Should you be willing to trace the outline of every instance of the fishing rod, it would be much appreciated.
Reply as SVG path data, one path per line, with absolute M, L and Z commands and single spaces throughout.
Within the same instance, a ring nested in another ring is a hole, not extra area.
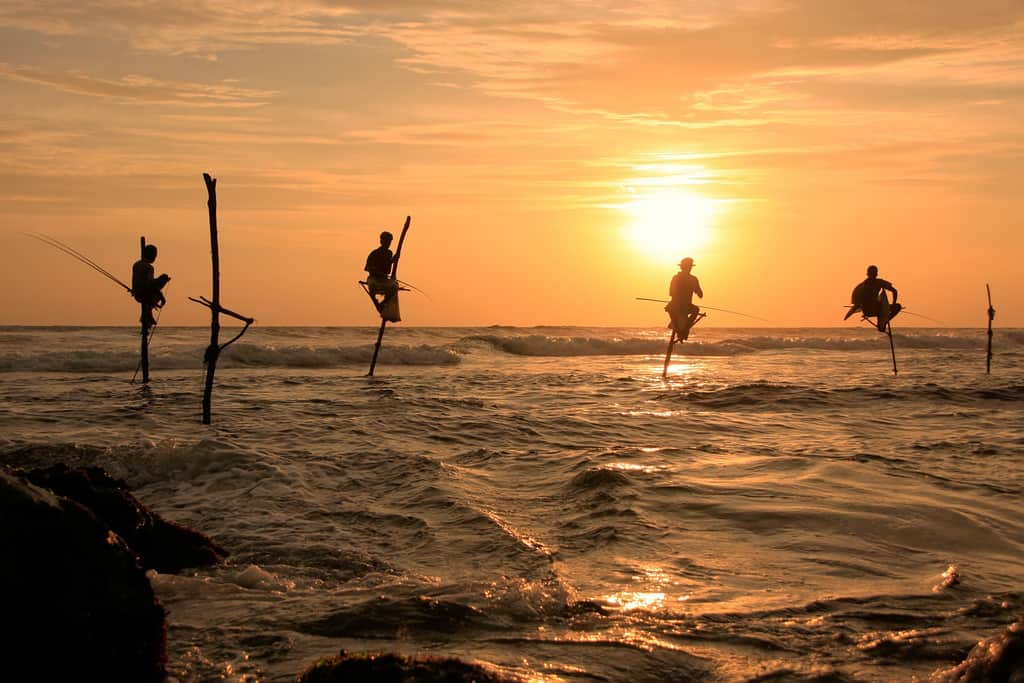
M 944 321 L 938 320 L 915 312 L 909 311 L 905 309 L 901 309 L 901 313 L 909 315 L 918 317 L 941 325 L 945 325 Z
M 944 321 L 938 320 L 915 312 L 909 311 L 904 308 L 900 308 L 900 313 L 909 315 L 921 318 L 942 325 L 946 324 Z M 854 305 L 845 305 L 844 307 L 848 309 L 857 307 Z
M 405 281 L 397 280 L 400 285 L 413 291 L 423 294 L 428 300 L 432 300 L 430 296 L 423 290 Z
M 83 263 L 108 278 L 122 287 L 131 294 L 132 288 L 91 259 L 72 247 L 50 236 L 40 233 L 22 233 L 57 249 Z
M 765 322 L 775 322 L 770 320 L 751 315 L 730 310 L 701 305 L 700 308 L 719 312 L 729 313 L 758 320 Z M 669 303 L 669 300 L 641 297 L 635 297 L 637 300 L 664 303 Z

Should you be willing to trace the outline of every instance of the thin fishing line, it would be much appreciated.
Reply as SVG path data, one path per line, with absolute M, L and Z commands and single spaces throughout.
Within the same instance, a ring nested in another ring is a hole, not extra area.
M 39 233 L 22 233 L 57 249 L 83 263 L 118 284 L 129 292 L 131 292 L 131 287 L 126 284 L 108 271 L 85 255 L 66 244 L 47 235 Z
M 742 316 L 766 322 L 774 322 L 774 321 L 747 314 L 726 309 L 716 308 L 704 305 L 701 305 L 700 308 L 719 312 L 723 312 Z M 635 297 L 636 300 L 664 303 L 669 303 L 669 300 L 643 297 Z
M 100 272 L 121 284 L 119 280 L 111 273 L 89 257 L 69 245 L 49 236 L 44 235 L 50 243 L 65 250 L 65 253 L 69 253 L 96 269 Z M 131 288 L 126 286 L 127 290 Z
M 405 281 L 398 280 L 399 284 L 412 290 L 422 294 L 429 300 L 432 300 L 430 296 L 423 290 Z
M 93 261 L 73 248 L 54 239 L 47 236 L 30 235 L 40 241 L 61 251 L 85 264 L 109 278 L 123 285 L 117 278 Z
M 903 309 L 900 309 L 902 313 L 921 318 L 943 325 L 945 325 L 944 322 L 924 315 Z
M 58 249 L 89 266 L 107 277 L 123 287 L 130 292 L 131 288 L 93 260 L 72 247 L 49 236 L 40 233 L 29 235 L 43 242 Z

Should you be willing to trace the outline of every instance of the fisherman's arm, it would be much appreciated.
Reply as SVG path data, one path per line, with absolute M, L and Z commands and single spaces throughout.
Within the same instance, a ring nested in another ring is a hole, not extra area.
M 891 282 L 885 281 L 882 284 L 883 288 L 891 292 L 892 294 L 892 303 L 895 304 L 898 297 L 898 293 L 897 289 L 893 286 Z

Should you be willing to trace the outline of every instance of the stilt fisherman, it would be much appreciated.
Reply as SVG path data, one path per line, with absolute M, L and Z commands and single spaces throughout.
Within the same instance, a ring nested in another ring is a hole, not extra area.
M 693 294 L 703 299 L 703 293 L 698 280 L 691 272 L 695 264 L 693 258 L 687 257 L 678 262 L 680 271 L 671 280 L 669 293 L 671 299 L 664 309 L 669 313 L 671 320 L 670 327 L 674 329 L 679 339 L 684 340 L 688 338 L 689 330 L 696 321 L 700 313 L 700 309 L 692 303 Z
M 156 260 L 158 251 L 156 246 L 148 243 L 144 248 L 141 258 L 133 264 L 131 294 L 142 306 L 142 315 L 141 322 L 146 327 L 156 326 L 156 321 L 152 313 L 154 308 L 161 308 L 167 303 L 162 291 L 171 278 L 165 273 L 158 277 L 154 277 L 155 270 L 153 264 Z

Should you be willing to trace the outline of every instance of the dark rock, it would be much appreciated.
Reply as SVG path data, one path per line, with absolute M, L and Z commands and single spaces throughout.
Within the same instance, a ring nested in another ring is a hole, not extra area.
M 124 542 L 86 508 L 0 471 L 0 576 L 5 634 L 0 640 L 0 660 L 6 680 L 88 680 L 142 683 L 161 681 L 165 678 L 166 638 L 165 615 L 142 568 Z
M 110 476 L 100 467 L 86 467 L 71 469 L 61 463 L 46 468 L 31 470 L 24 475 L 31 482 L 77 502 L 90 510 L 124 540 L 137 555 L 143 567 L 163 573 L 174 573 L 186 568 L 215 565 L 227 557 L 228 552 L 204 534 L 167 520 L 150 511 L 129 492 L 125 483 Z
M 409 657 L 393 654 L 347 654 L 343 652 L 339 656 L 320 660 L 298 678 L 298 683 L 337 683 L 357 681 L 372 681 L 376 683 L 494 683 L 515 683 L 518 679 L 502 676 L 479 665 L 469 663 L 453 658 L 429 657 Z
M 1011 625 L 1002 633 L 979 642 L 958 666 L 934 673 L 930 679 L 931 683 L 1024 683 L 1024 617 Z

